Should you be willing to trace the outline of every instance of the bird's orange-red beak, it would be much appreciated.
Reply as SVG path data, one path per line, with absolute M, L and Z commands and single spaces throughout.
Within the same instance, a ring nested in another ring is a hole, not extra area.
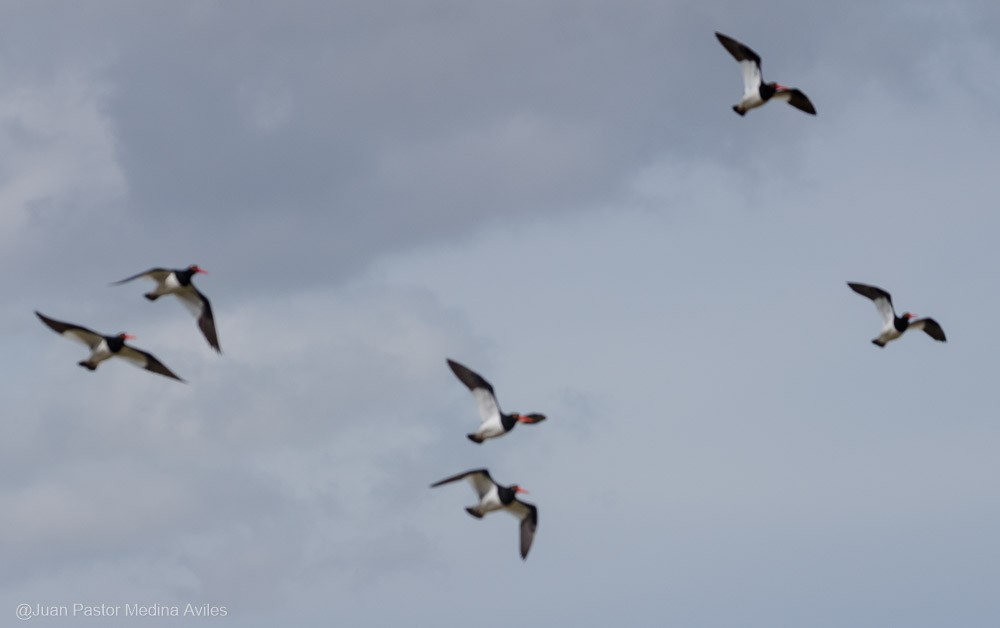
M 196 266 L 195 269 L 195 273 L 208 274 L 208 271 L 200 267 Z
M 537 414 L 532 414 L 530 415 L 518 415 L 518 422 L 525 423 L 536 423 L 541 421 L 545 419 L 545 415 Z
M 529 491 L 523 488 L 519 487 L 518 486 L 515 490 L 516 493 L 523 493 L 527 494 L 530 492 Z
M 127 333 L 123 333 L 122 336 L 123 339 L 126 340 L 136 339 L 136 336 Z

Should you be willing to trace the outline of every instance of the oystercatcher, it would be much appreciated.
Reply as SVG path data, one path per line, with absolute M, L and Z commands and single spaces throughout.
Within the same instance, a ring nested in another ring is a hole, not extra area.
M 135 337 L 125 333 L 112 336 L 106 336 L 80 326 L 51 319 L 36 311 L 36 315 L 49 327 L 64 337 L 81 342 L 90 348 L 91 354 L 89 358 L 77 364 L 94 372 L 102 361 L 115 357 L 122 358 L 146 370 L 180 381 L 184 381 L 176 375 L 151 354 L 128 345 L 124 342 Z
M 741 102 L 733 106 L 733 110 L 742 116 L 751 109 L 762 106 L 771 99 L 783 100 L 795 107 L 807 113 L 815 115 L 817 111 L 804 93 L 797 89 L 788 87 L 774 82 L 766 83 L 762 82 L 761 61 L 759 55 L 747 46 L 723 34 L 716 32 L 716 36 L 722 45 L 739 61 L 742 68 L 744 87 L 744 94 Z
M 487 513 L 498 510 L 504 510 L 520 520 L 520 556 L 525 560 L 532 543 L 538 521 L 537 509 L 534 505 L 521 501 L 515 496 L 519 493 L 528 493 L 518 485 L 502 486 L 497 484 L 486 469 L 479 469 L 469 471 L 446 478 L 431 485 L 432 488 L 467 478 L 479 497 L 479 503 L 473 507 L 467 507 L 466 510 L 472 517 L 481 518 Z
M 941 325 L 931 318 L 916 319 L 914 314 L 906 312 L 900 317 L 895 314 L 890 294 L 880 288 L 864 284 L 848 282 L 849 287 L 856 292 L 872 300 L 883 319 L 883 329 L 880 335 L 870 342 L 880 347 L 884 347 L 887 342 L 897 339 L 908 329 L 921 329 L 934 339 L 943 342 L 947 341 Z
M 221 353 L 210 302 L 192 283 L 192 279 L 195 274 L 208 272 L 196 265 L 192 265 L 185 269 L 176 269 L 152 268 L 146 271 L 112 283 L 118 285 L 140 278 L 147 278 L 157 282 L 156 288 L 144 295 L 149 301 L 154 301 L 161 296 L 173 294 L 196 316 L 199 327 L 207 341 L 216 351 Z
M 481 422 L 479 430 L 466 436 L 478 445 L 488 438 L 493 438 L 501 436 L 512 430 L 517 423 L 537 423 L 546 419 L 545 415 L 536 413 L 524 415 L 517 413 L 505 414 L 500 409 L 494 393 L 493 387 L 480 375 L 451 359 L 447 359 L 448 364 L 454 373 L 470 390 L 477 401 Z

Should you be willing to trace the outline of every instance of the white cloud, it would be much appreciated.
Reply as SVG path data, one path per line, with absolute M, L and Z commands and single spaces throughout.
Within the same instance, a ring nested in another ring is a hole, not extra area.
M 109 88 L 94 71 L 64 70 L 50 77 L 15 78 L 0 89 L 0 205 L 0 239 L 8 247 L 17 242 L 29 223 L 34 222 L 40 230 L 47 225 L 66 220 L 84 225 L 94 212 L 113 212 L 126 193 L 126 182 L 119 163 L 113 127 L 105 106 Z

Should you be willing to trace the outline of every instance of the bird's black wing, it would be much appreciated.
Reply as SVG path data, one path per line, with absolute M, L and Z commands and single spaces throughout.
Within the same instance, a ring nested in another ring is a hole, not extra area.
M 147 352 L 126 345 L 114 355 L 116 355 L 144 369 L 182 382 L 184 381 L 171 371 L 153 355 Z
M 158 281 L 160 281 L 173 271 L 169 269 L 160 268 L 156 267 L 121 280 L 113 282 L 111 285 L 119 285 L 133 280 L 139 278 L 149 278 Z
M 806 95 L 801 91 L 797 89 L 789 89 L 787 90 L 779 90 L 774 97 L 782 100 L 786 100 L 789 104 L 809 114 L 816 115 L 816 111 L 813 105 Z
M 81 342 L 93 350 L 96 347 L 104 340 L 104 336 L 84 327 L 48 318 L 37 311 L 34 312 L 45 324 L 56 332 L 65 337 Z
M 447 359 L 448 364 L 458 379 L 469 388 L 477 402 L 480 418 L 483 423 L 496 420 L 502 413 L 497 402 L 493 387 L 481 376 L 465 366 L 450 359 Z
M 533 505 L 516 499 L 505 509 L 509 512 L 520 519 L 520 553 L 523 559 L 525 559 L 531 547 L 538 522 L 537 508 Z
M 199 328 L 208 342 L 216 351 L 221 352 L 214 321 L 214 317 L 209 300 L 192 284 L 175 294 L 181 301 L 197 318 Z
M 852 282 L 848 282 L 849 287 L 856 292 L 872 300 L 883 319 L 883 324 L 887 327 L 892 324 L 895 318 L 895 314 L 890 294 L 884 290 L 873 286 Z
M 760 67 L 761 63 L 759 55 L 747 46 L 723 34 L 716 32 L 715 34 L 720 42 L 732 55 L 737 61 L 751 61 Z
M 934 339 L 943 342 L 947 340 L 944 332 L 940 325 L 933 319 L 929 318 L 911 320 L 910 327 L 921 329 Z
M 487 469 L 476 469 L 454 475 L 439 481 L 431 485 L 431 488 L 468 478 L 481 499 L 495 484 L 490 475 Z
M 494 390 L 490 383 L 477 373 L 461 364 L 447 358 L 448 365 L 461 382 L 473 391 L 477 388 L 482 388 L 487 390 L 491 395 L 494 394 Z

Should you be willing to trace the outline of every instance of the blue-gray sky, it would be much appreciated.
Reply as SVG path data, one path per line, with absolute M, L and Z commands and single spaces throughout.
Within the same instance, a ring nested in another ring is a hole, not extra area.
M 17 604 L 216 604 L 229 614 L 201 624 L 247 626 L 523 625 L 757 627 L 995 626 L 1000 614 L 1000 432 L 996 409 L 997 211 L 1000 9 L 992 2 L 763 3 L 346 1 L 327 3 L 4 3 L 0 31 L 0 207 L 4 423 L 0 439 L 0 618 L 13 617 Z M 110 333 L 125 330 L 191 383 L 184 386 L 116 362 L 89 373 L 74 365 L 84 354 L 37 323 L 34 310 Z M 464 485 L 428 490 L 433 480 L 478 466 L 529 489 L 541 519 L 531 555 L 519 560 L 516 521 L 500 513 L 476 522 L 462 511 L 475 497 Z M 154 265 L 208 268 L 198 284 L 213 301 L 224 355 L 213 354 L 182 306 L 143 300 L 144 284 L 107 284 Z M 803 88 L 819 110 L 815 119 L 778 102 L 739 118 L 729 108 L 741 95 L 739 68 L 712 35 L 718 29 L 761 54 L 765 78 Z M 463 436 L 478 423 L 473 400 L 444 364 L 449 356 L 490 378 L 505 410 L 542 411 L 551 419 L 476 447 Z M 850 279 L 890 289 L 899 308 L 936 318 L 950 336 L 946 345 L 912 333 L 881 351 L 870 344 L 880 324 L 872 305 L 846 288 Z M 101 625 L 186 625 L 191 619 L 118 619 Z M 54 626 L 94 623 L 66 618 L 31 621 Z

